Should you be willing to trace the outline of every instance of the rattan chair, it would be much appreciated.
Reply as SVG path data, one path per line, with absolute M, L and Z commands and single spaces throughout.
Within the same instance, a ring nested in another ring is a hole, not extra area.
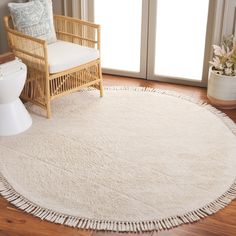
M 51 118 L 51 100 L 58 97 L 77 91 L 85 87 L 91 86 L 100 90 L 100 96 L 103 97 L 102 73 L 99 53 L 100 47 L 100 26 L 92 23 L 69 17 L 55 15 L 54 18 L 54 22 L 57 39 L 64 42 L 68 42 L 81 45 L 87 48 L 96 48 L 99 56 L 90 60 L 77 66 L 54 73 L 50 71 L 50 62 L 48 56 L 48 46 L 46 41 L 23 34 L 15 30 L 13 26 L 11 17 L 9 16 L 4 17 L 4 23 L 7 34 L 9 46 L 13 53 L 27 65 L 28 69 L 27 79 L 21 96 L 22 99 L 26 100 L 38 105 L 46 110 L 47 117 Z M 63 60 L 63 55 L 60 56 Z

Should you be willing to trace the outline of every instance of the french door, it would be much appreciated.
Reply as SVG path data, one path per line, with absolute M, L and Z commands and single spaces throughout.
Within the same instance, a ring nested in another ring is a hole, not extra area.
M 103 71 L 106 73 L 142 78 L 146 79 L 202 86 L 206 85 L 208 69 L 208 62 L 210 58 L 214 18 L 214 12 L 216 8 L 216 0 L 88 0 L 89 19 L 101 25 L 102 29 L 102 40 L 101 51 Z
M 105 73 L 135 77 L 146 78 L 147 51 L 148 19 L 148 9 L 149 5 L 147 0 L 89 0 L 89 20 L 96 22 L 99 22 L 102 28 L 101 39 L 102 43 L 101 47 L 102 59 L 102 66 Z

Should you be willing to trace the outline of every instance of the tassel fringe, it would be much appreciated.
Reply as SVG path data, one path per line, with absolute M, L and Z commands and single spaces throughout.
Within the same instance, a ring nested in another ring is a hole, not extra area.
M 71 227 L 89 230 L 97 230 L 121 232 L 134 232 L 138 233 L 143 232 L 159 231 L 173 228 L 183 224 L 189 224 L 197 221 L 215 213 L 229 204 L 236 199 L 236 179 L 229 189 L 224 194 L 214 201 L 203 207 L 187 213 L 183 215 L 179 215 L 167 218 L 148 221 L 130 222 L 89 219 L 71 216 L 40 207 L 22 196 L 13 189 L 0 172 L 0 194 L 13 205 L 19 209 L 40 218 L 41 220 L 45 220 L 59 224 L 67 225 Z M 229 129 L 232 133 L 236 135 L 236 125 L 227 115 L 203 101 L 195 99 L 173 91 L 164 90 L 152 88 L 136 87 L 117 87 L 113 86 L 104 88 L 107 90 L 117 91 L 124 90 L 128 91 L 154 93 L 161 94 L 178 98 L 194 103 L 206 109 L 216 115 Z M 80 92 L 96 90 L 93 88 L 88 88 Z

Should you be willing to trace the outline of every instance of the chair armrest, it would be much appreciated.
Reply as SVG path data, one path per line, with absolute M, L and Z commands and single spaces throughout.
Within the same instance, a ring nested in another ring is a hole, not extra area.
M 47 48 L 47 44 L 45 40 L 40 39 L 30 36 L 9 28 L 6 28 L 9 46 L 13 53 L 14 53 L 16 57 L 20 58 L 28 67 L 32 67 L 35 69 L 48 73 L 48 67 Z
M 81 45 L 90 47 L 100 49 L 100 25 L 95 24 L 90 22 L 70 17 L 62 16 L 58 15 L 54 15 L 54 23 L 57 36 L 58 39 L 61 40 L 76 43 Z

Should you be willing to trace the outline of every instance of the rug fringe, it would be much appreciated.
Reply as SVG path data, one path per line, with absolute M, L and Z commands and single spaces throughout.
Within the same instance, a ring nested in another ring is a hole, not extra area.
M 92 219 L 87 219 L 68 215 L 53 211 L 39 206 L 30 201 L 19 194 L 13 189 L 0 172 L 0 194 L 7 200 L 16 207 L 41 219 L 59 224 L 63 224 L 72 227 L 90 230 L 97 230 L 121 232 L 133 232 L 138 233 L 142 232 L 159 231 L 173 228 L 180 225 L 192 223 L 204 218 L 215 213 L 229 204 L 232 200 L 236 199 L 236 179 L 229 189 L 221 196 L 219 198 L 203 207 L 187 213 L 183 215 L 174 216 L 164 219 L 148 221 L 133 222 L 119 221 L 111 221 Z M 198 99 L 187 96 L 174 91 L 164 90 L 158 88 L 138 87 L 113 86 L 111 87 L 105 87 L 106 90 L 118 91 L 122 90 L 129 91 L 155 93 L 176 97 L 196 104 L 216 115 L 229 129 L 232 133 L 236 135 L 236 125 L 227 115 L 210 105 Z M 96 90 L 93 88 L 88 88 L 81 92 L 87 91 Z

